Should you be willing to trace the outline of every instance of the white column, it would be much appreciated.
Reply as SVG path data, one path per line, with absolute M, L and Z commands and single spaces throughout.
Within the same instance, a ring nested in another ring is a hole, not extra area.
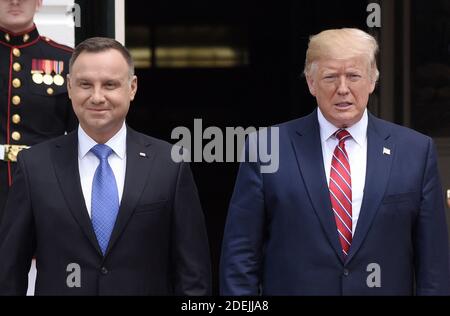
M 74 12 L 71 11 L 74 7 L 74 0 L 44 0 L 42 8 L 37 13 L 35 17 L 35 22 L 41 35 L 46 36 L 59 43 L 72 47 L 74 47 L 75 41 L 75 25 L 74 14 L 82 14 L 76 8 Z
M 125 0 L 115 0 L 115 39 L 124 45 L 125 45 Z

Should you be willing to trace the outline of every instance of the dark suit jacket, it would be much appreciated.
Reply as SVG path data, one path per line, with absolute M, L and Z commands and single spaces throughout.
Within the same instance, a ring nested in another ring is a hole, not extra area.
M 324 170 L 317 112 L 310 115 L 278 126 L 280 135 L 279 143 L 280 155 L 279 170 L 275 173 L 259 173 L 259 163 L 245 162 L 241 164 L 229 210 L 224 237 L 221 262 L 221 293 L 227 295 L 408 295 L 415 293 L 421 295 L 440 295 L 449 293 L 449 271 L 448 238 L 442 192 L 438 174 L 435 150 L 431 139 L 412 130 L 380 120 L 369 114 L 366 180 L 361 210 L 348 257 L 343 259 Z M 380 269 L 380 287 L 370 287 L 375 271 L 371 263 L 377 264 Z M 383 154 L 383 147 L 390 149 L 390 154 Z
M 189 166 L 184 163 L 174 163 L 170 157 L 171 145 L 136 132 L 127 128 L 127 163 L 124 190 L 118 215 L 106 254 L 102 256 L 83 198 L 78 169 L 77 136 L 75 132 L 35 146 L 19 155 L 18 168 L 8 199 L 0 231 L 0 294 L 22 295 L 26 293 L 28 272 L 33 254 L 37 257 L 36 295 L 209 295 L 211 290 L 209 249 L 203 215 L 194 181 Z M 81 287 L 68 287 L 66 280 L 71 273 L 65 270 L 71 262 L 80 265 Z

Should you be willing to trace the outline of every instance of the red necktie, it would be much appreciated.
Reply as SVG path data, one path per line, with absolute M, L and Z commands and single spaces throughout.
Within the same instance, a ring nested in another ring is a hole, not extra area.
M 345 147 L 345 140 L 351 137 L 348 131 L 341 129 L 334 133 L 339 142 L 334 151 L 331 164 L 330 179 L 329 187 L 331 202 L 340 241 L 344 255 L 347 255 L 349 250 L 352 239 L 352 201 L 351 178 L 350 166 L 348 156 Z

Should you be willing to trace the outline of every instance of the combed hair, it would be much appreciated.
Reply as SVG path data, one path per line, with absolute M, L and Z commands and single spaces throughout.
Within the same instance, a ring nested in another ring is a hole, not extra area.
M 378 44 L 375 38 L 369 34 L 359 29 L 353 28 L 344 28 L 340 29 L 333 29 L 322 31 L 321 33 L 311 36 L 309 42 L 306 54 L 304 74 L 309 77 L 315 70 L 315 63 L 319 60 L 324 58 L 341 59 L 346 59 L 361 56 L 368 60 L 370 67 L 369 72 L 371 79 L 376 82 L 379 76 L 379 72 L 377 67 L 376 58 L 379 49 Z
M 131 78 L 134 74 L 134 63 L 130 53 L 121 43 L 113 39 L 104 37 L 93 37 L 88 39 L 87 39 L 76 46 L 72 54 L 69 64 L 69 72 L 71 72 L 74 63 L 81 53 L 86 52 L 92 53 L 103 52 L 112 49 L 119 51 L 122 55 L 126 61 L 129 67 L 129 73 Z

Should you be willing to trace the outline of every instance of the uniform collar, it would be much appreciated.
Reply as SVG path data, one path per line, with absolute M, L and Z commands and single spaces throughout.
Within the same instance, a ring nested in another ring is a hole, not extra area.
M 37 29 L 35 24 L 33 24 L 33 26 L 29 29 L 19 33 L 15 33 L 8 30 L 0 27 L 0 42 L 9 46 L 18 46 L 25 45 L 39 38 L 39 33 Z

